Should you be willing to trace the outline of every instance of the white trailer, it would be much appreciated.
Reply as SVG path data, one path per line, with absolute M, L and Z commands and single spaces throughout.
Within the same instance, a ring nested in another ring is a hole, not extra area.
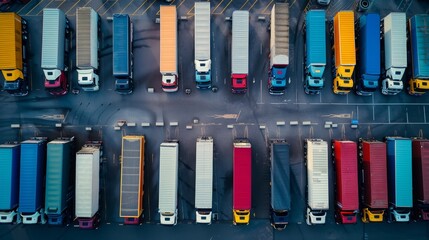
M 78 75 L 78 83 L 84 91 L 99 91 L 99 75 L 98 77 L 99 63 L 99 37 L 100 29 L 99 16 L 96 11 L 89 7 L 82 7 L 77 9 L 76 16 L 77 21 L 76 34 L 76 64 Z
M 386 95 L 395 95 L 403 90 L 403 86 L 402 79 L 407 66 L 407 47 L 406 24 L 406 14 L 402 12 L 393 12 L 383 18 L 382 23 L 384 43 L 384 58 L 385 78 L 382 82 L 382 93 Z
M 101 146 L 99 143 L 86 143 L 79 152 L 76 153 L 76 162 L 75 207 L 75 214 L 79 221 L 87 221 L 95 216 L 99 209 L 99 184 L 100 168 Z
M 233 19 L 232 26 L 232 40 L 231 63 L 231 69 L 232 91 L 234 93 L 245 93 L 247 90 L 248 67 L 249 65 L 249 12 L 247 11 L 238 10 L 233 12 L 232 19 Z
M 306 221 L 308 225 L 317 224 L 324 224 L 326 219 L 326 213 L 329 209 L 329 196 L 328 163 L 328 146 L 327 142 L 320 139 L 307 139 L 304 144 L 305 148 L 304 153 L 306 161 L 307 171 L 307 208 Z
M 196 144 L 196 165 L 195 176 L 196 174 L 195 183 L 195 197 L 196 219 L 196 223 L 206 223 L 210 224 L 212 217 L 212 206 L 213 184 L 213 141 L 212 137 L 203 137 L 197 139 Z
M 194 40 L 195 48 L 195 60 L 194 60 L 196 72 L 195 79 L 197 88 L 211 88 L 211 69 L 210 46 L 210 6 L 210 2 L 195 2 L 195 42 Z
M 158 205 L 160 216 L 160 223 L 164 225 L 177 225 L 177 216 L 178 212 L 177 207 L 178 181 L 178 163 L 179 145 L 177 141 L 172 141 L 170 142 L 165 142 L 161 143 L 160 147 L 159 176 L 159 200 Z

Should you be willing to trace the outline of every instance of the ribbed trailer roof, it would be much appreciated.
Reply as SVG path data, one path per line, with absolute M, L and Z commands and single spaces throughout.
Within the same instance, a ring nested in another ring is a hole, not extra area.
M 0 13 L 0 70 L 21 69 L 23 68 L 23 64 L 22 55 L 23 51 L 22 42 L 22 32 L 21 17 L 15 13 L 9 12 Z
M 196 167 L 195 174 L 196 178 L 195 183 L 195 208 L 200 209 L 212 209 L 213 181 L 213 140 L 210 136 L 209 138 L 198 138 L 196 144 Z
M 384 37 L 385 61 L 385 69 L 389 69 L 392 67 L 406 67 L 407 63 L 406 22 L 406 14 L 402 12 L 392 12 L 383 19 L 384 24 L 384 31 L 383 29 Z
M 307 140 L 307 174 L 308 196 L 308 205 L 311 209 L 316 210 L 324 210 L 329 209 L 329 189 L 328 166 L 328 147 L 327 142 L 320 139 L 314 139 L 310 140 Z
M 160 8 L 160 72 L 177 73 L 177 67 L 178 53 L 177 44 L 178 35 L 177 26 L 177 13 L 176 6 L 173 5 L 169 6 L 161 5 Z
M 306 57 L 307 65 L 311 64 L 315 64 L 326 65 L 326 15 L 325 10 L 311 10 L 307 12 L 306 19 L 306 51 L 307 59 Z
M 142 206 L 144 170 L 144 146 L 145 140 L 144 136 L 124 136 L 122 139 L 122 154 L 121 171 L 120 204 L 120 217 L 133 217 L 137 218 L 140 217 L 143 210 Z
M 270 48 L 270 65 L 279 64 L 285 65 L 289 64 L 289 3 L 274 3 L 271 13 Z
M 334 17 L 334 33 L 335 55 L 335 62 L 336 66 L 343 65 L 356 65 L 356 59 L 355 38 L 354 11 L 339 11 Z
M 419 14 L 414 16 L 409 20 L 410 28 L 411 45 L 412 61 L 412 66 L 413 76 L 420 78 L 429 79 L 429 14 Z
M 249 210 L 251 207 L 251 166 L 252 168 L 251 159 L 251 143 L 247 142 L 234 142 L 233 155 L 233 210 Z
M 231 56 L 232 60 L 231 63 L 231 69 L 232 73 L 237 74 L 248 74 L 249 56 L 249 11 L 234 11 L 232 18 L 232 51 Z
M 0 194 L 0 210 L 11 210 L 18 206 L 19 196 L 19 178 L 20 148 L 20 144 L 0 144 L 0 181 L 1 185 Z
M 76 18 L 77 25 L 76 30 L 76 58 L 77 62 L 76 64 L 78 68 L 85 68 L 92 67 L 97 69 L 98 67 L 98 15 L 92 8 L 88 7 L 82 7 L 77 9 Z
M 159 211 L 165 212 L 169 212 L 174 213 L 177 207 L 178 181 L 178 164 L 179 144 L 176 142 L 164 142 L 160 145 L 159 180 L 159 200 L 158 204 L 159 208 Z
M 200 60 L 206 60 L 210 59 L 210 38 L 211 34 L 210 27 L 210 2 L 195 2 L 195 59 Z
M 416 199 L 418 203 L 429 204 L 429 140 L 425 139 L 413 139 L 412 144 L 413 148 L 412 152 L 413 158 L 413 166 L 414 190 Z
M 271 174 L 271 205 L 272 209 L 277 211 L 284 210 L 289 210 L 291 207 L 290 177 L 289 152 L 289 144 L 285 141 L 278 141 L 270 143 Z
M 63 11 L 59 9 L 45 8 L 43 11 L 43 23 L 42 46 L 42 54 L 41 67 L 44 69 L 56 69 L 63 70 L 64 68 L 65 37 L 66 19 L 65 15 Z
M 131 30 L 131 24 L 129 16 L 126 14 L 114 14 L 113 17 L 113 75 L 117 77 L 126 77 L 130 76 L 130 56 L 131 46 L 130 44 L 131 38 L 130 34 Z
M 380 75 L 380 15 L 373 13 L 361 16 L 359 20 L 360 34 L 359 40 L 360 42 L 359 50 L 360 52 L 360 64 L 361 74 L 369 74 Z

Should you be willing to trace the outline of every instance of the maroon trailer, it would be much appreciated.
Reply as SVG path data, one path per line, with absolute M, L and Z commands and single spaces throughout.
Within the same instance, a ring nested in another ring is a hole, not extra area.
M 385 210 L 388 208 L 387 175 L 387 165 L 386 144 L 380 141 L 363 139 L 359 139 L 359 153 L 361 166 L 363 174 L 361 188 L 362 186 L 362 222 L 382 222 Z
M 336 193 L 335 216 L 336 222 L 346 224 L 357 223 L 357 214 L 359 211 L 358 188 L 357 161 L 357 146 L 356 142 L 344 140 L 333 140 L 332 142 L 334 167 L 336 174 L 336 179 L 335 183 L 336 187 Z
M 414 199 L 415 203 L 414 205 L 415 211 L 415 215 L 417 219 L 429 220 L 429 139 L 412 139 L 412 151 L 413 173 L 413 181 Z

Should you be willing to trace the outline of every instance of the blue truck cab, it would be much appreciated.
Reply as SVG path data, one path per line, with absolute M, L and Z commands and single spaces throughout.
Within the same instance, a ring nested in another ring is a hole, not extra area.
M 129 94 L 133 92 L 134 85 L 133 82 L 133 58 L 132 43 L 133 37 L 132 24 L 128 15 L 126 14 L 114 14 L 113 17 L 113 74 L 115 78 L 115 91 L 120 94 Z

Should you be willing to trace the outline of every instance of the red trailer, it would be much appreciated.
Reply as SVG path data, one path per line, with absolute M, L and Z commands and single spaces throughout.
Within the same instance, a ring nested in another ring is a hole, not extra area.
M 415 204 L 414 204 L 416 216 L 417 219 L 429 220 L 429 139 L 412 139 L 413 176 L 414 176 L 413 182 L 414 196 Z
M 247 139 L 235 139 L 233 145 L 233 211 L 233 224 L 249 224 L 250 219 L 251 199 L 251 145 Z
M 388 208 L 387 164 L 386 143 L 374 140 L 359 139 L 359 151 L 360 161 L 363 173 L 362 182 L 362 193 L 363 197 L 362 219 L 363 222 L 382 222 L 383 220 L 384 211 Z
M 357 146 L 356 142 L 343 140 L 333 140 L 332 144 L 333 150 L 333 158 L 336 175 L 336 203 L 335 218 L 338 223 L 348 224 L 357 222 L 357 218 L 356 216 L 359 210 L 358 189 L 357 160 Z

